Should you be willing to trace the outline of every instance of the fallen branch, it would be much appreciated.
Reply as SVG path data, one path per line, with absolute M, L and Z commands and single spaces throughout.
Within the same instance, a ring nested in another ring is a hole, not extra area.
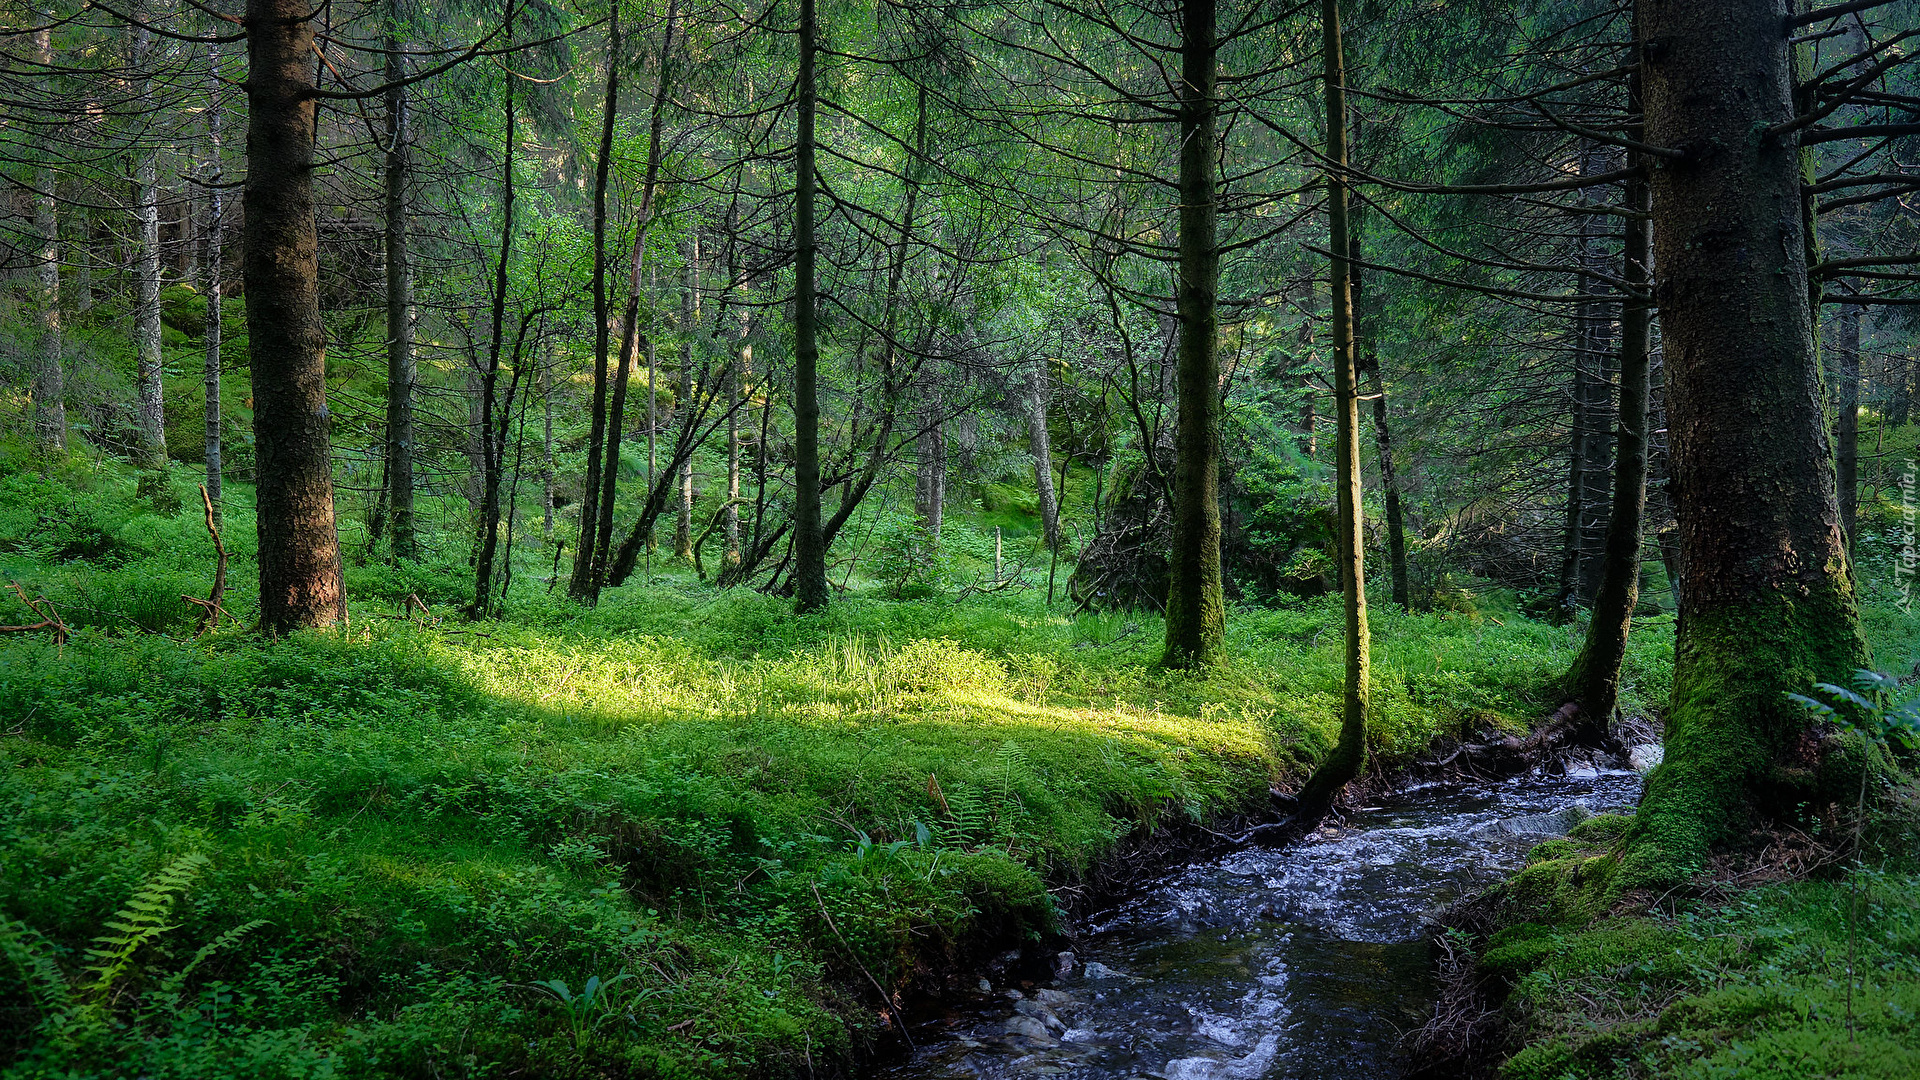
M 215 512 L 206 486 L 202 484 L 199 489 L 203 499 L 206 526 L 216 548 L 217 562 L 215 577 L 209 597 L 204 600 L 185 594 L 181 599 L 202 609 L 196 629 L 196 636 L 217 627 L 219 616 L 227 614 L 221 606 L 226 586 L 228 555 L 216 523 Z
M 882 1002 L 891 1008 L 894 1025 L 909 1048 L 913 1050 L 914 1044 L 906 1029 L 905 1019 L 900 1014 L 898 1006 L 866 967 L 840 930 L 825 906 L 816 884 L 810 882 L 809 886 L 815 897 L 818 908 L 833 932 L 861 972 L 880 995 Z
M 26 597 L 24 590 L 17 582 L 10 581 L 9 586 L 23 603 L 43 621 L 31 624 L 0 626 L 0 633 L 50 631 L 57 650 L 64 646 L 70 634 L 70 630 L 64 623 L 51 603 L 43 596 L 31 600 Z

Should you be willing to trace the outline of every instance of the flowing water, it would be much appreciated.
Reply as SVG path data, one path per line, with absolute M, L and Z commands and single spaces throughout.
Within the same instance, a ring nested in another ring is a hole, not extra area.
M 1111 913 L 1077 941 L 1073 972 L 1049 985 L 1021 990 L 995 985 L 914 1031 L 918 1053 L 882 1074 L 885 1080 L 990 1080 L 1039 1076 L 1065 1080 L 1274 1080 L 1308 1078 L 1386 1080 L 1398 1073 L 1394 1049 L 1402 1034 L 1424 1022 L 1438 989 L 1422 919 L 1447 902 L 1482 888 L 1523 863 L 1527 848 L 1591 812 L 1623 811 L 1639 796 L 1636 773 L 1590 771 L 1564 777 L 1528 777 L 1476 786 L 1427 787 L 1398 794 L 1290 848 L 1246 850 L 1187 867 Z

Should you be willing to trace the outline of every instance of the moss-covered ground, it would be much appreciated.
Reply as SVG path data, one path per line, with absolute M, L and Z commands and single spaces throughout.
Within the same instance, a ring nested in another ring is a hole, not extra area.
M 401 568 L 351 561 L 352 627 L 270 643 L 251 635 L 250 492 L 230 488 L 226 520 L 236 623 L 198 637 L 182 593 L 205 594 L 214 558 L 195 508 L 156 517 L 110 464 L 0 476 L 0 578 L 51 600 L 76 632 L 63 647 L 39 632 L 0 636 L 0 1072 L 17 1077 L 780 1076 L 844 1064 L 889 1023 L 882 994 L 985 945 L 1040 938 L 1059 917 L 1050 895 L 1137 830 L 1259 806 L 1270 784 L 1297 778 L 1333 739 L 1339 702 L 1339 618 L 1330 600 L 1231 612 L 1227 661 L 1198 676 L 1155 671 L 1160 624 L 1126 614 L 1072 616 L 1034 591 L 893 601 L 856 579 L 827 615 L 796 620 L 785 601 L 745 591 L 717 592 L 666 563 L 588 612 L 548 593 L 548 552 L 523 538 L 504 622 L 439 621 L 465 594 L 468 570 L 457 555 Z M 1549 703 L 1530 697 L 1570 661 L 1577 633 L 1521 619 L 1484 596 L 1482 612 L 1376 617 L 1376 752 L 1412 754 L 1439 732 L 1525 724 Z M 1659 694 L 1670 670 L 1670 632 L 1655 618 L 1636 639 L 1628 693 Z M 408 594 L 427 600 L 433 616 L 403 618 Z M 34 622 L 10 595 L 0 622 Z

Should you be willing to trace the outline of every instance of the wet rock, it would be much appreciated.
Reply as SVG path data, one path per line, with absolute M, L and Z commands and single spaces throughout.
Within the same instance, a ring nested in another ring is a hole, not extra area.
M 1018 1002 L 1026 996 L 1020 990 L 1010 988 L 1003 992 L 1008 999 Z
M 990 993 L 992 989 L 992 983 L 988 980 L 983 978 L 978 981 L 977 988 L 982 993 Z
M 1086 964 L 1083 970 L 1084 977 L 1091 980 L 1127 978 L 1126 974 L 1096 961 Z
M 1041 1022 L 1050 1033 L 1057 1034 L 1065 1031 L 1067 1026 L 1049 1007 L 1031 999 L 1016 1001 L 1015 1008 L 1017 1014 L 1030 1017 Z
M 1005 1022 L 1003 1026 L 1007 1034 L 1026 1038 L 1040 1046 L 1054 1046 L 1058 1043 L 1052 1036 L 1047 1026 L 1037 1019 L 1024 1015 L 1016 1015 Z
M 1664 756 L 1664 749 L 1661 745 L 1648 743 L 1635 745 L 1628 750 L 1628 763 L 1633 770 L 1643 774 L 1662 763 Z
M 1556 811 L 1505 819 L 1493 824 L 1491 831 L 1509 835 L 1536 836 L 1554 836 L 1563 835 L 1576 825 L 1593 815 L 1586 806 L 1576 803 Z
M 1070 951 L 1062 951 L 1053 957 L 1052 970 L 1054 978 L 1064 978 L 1071 974 L 1074 969 L 1077 959 L 1074 953 Z
M 1035 992 L 1033 996 L 1036 1001 L 1050 1008 L 1058 1010 L 1075 1006 L 1081 1003 L 1072 996 L 1065 992 L 1048 988 L 1043 988 Z

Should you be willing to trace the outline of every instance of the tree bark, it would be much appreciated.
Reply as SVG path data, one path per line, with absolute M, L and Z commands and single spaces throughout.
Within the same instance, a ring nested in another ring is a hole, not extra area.
M 1834 322 L 1836 340 L 1833 348 L 1837 497 L 1840 527 L 1850 549 L 1855 532 L 1858 498 L 1858 448 L 1861 327 L 1863 308 L 1859 305 L 1842 305 Z
M 916 438 L 915 513 L 930 542 L 938 547 L 943 523 L 946 468 L 943 404 L 937 366 L 930 361 L 922 366 L 921 388 L 920 431 Z
M 1682 880 L 1717 841 L 1740 829 L 1753 813 L 1781 816 L 1818 797 L 1822 765 L 1806 714 L 1785 697 L 1819 680 L 1842 682 L 1867 660 L 1839 526 L 1832 458 L 1811 331 L 1796 145 L 1761 133 L 1793 115 L 1783 4 L 1732 0 L 1642 0 L 1646 140 L 1685 154 L 1653 171 L 1652 206 L 1674 486 L 1677 490 L 1683 586 L 1665 764 L 1650 777 L 1619 886 Z
M 824 611 L 829 599 L 821 507 L 817 385 L 818 347 L 816 337 L 816 244 L 814 214 L 815 178 L 815 72 L 817 41 L 815 0 L 800 0 L 797 86 L 798 126 L 796 150 L 795 253 L 796 262 L 794 411 L 795 415 L 795 455 L 794 566 L 792 577 L 797 613 Z
M 481 375 L 479 436 L 482 450 L 482 486 L 475 566 L 475 588 L 468 612 L 473 619 L 488 618 L 492 613 L 492 578 L 501 515 L 500 491 L 504 470 L 505 434 L 510 418 L 510 396 L 500 420 L 501 436 L 495 436 L 495 410 L 500 407 L 496 393 L 503 348 L 516 198 L 514 150 L 517 137 L 515 76 L 509 72 L 504 81 L 504 135 L 501 181 L 501 212 L 500 237 L 492 293 L 487 361 Z M 514 0 L 507 0 L 503 27 L 510 45 L 515 21 Z M 517 354 L 513 381 L 518 382 Z
M 610 303 L 607 286 L 606 232 L 607 218 L 606 200 L 617 115 L 621 50 L 620 4 L 615 0 L 610 16 L 607 77 L 594 186 L 593 230 L 593 279 L 595 322 L 594 392 L 591 406 L 587 469 L 580 510 L 574 565 L 569 584 L 569 595 L 576 600 L 596 602 L 598 593 L 594 583 L 598 558 L 599 506 L 603 471 L 617 470 L 617 460 L 604 458 L 608 422 L 608 380 L 611 357 Z M 624 372 L 620 385 L 624 391 Z
M 654 349 L 652 340 L 639 332 L 639 312 L 643 269 L 656 198 L 663 139 L 665 105 L 673 69 L 673 44 L 677 23 L 677 0 L 670 0 L 663 28 L 657 66 L 658 76 L 650 109 L 648 156 L 636 218 L 635 236 L 629 264 L 628 292 L 623 321 L 623 338 L 606 436 L 607 442 L 597 506 L 598 521 L 587 600 L 596 605 L 613 555 L 612 537 L 625 403 L 635 354 L 643 342 L 648 365 L 649 393 L 649 487 L 653 481 L 651 447 L 653 436 Z
M 59 453 L 66 448 L 66 426 L 63 352 L 64 344 L 60 304 L 60 250 L 55 187 L 58 179 L 53 169 L 45 167 L 34 170 L 36 190 L 33 199 L 33 226 L 36 251 L 38 293 L 35 299 L 39 324 L 33 373 L 34 430 L 37 444 L 44 451 Z M 49 10 L 35 9 L 42 24 L 33 34 L 34 55 L 46 71 L 53 64 Z M 44 89 L 51 97 L 51 87 Z
M 1572 699 L 1579 707 L 1573 732 L 1574 741 L 1595 747 L 1607 745 L 1607 728 L 1616 708 L 1621 670 L 1638 595 L 1647 478 L 1652 310 L 1650 300 L 1629 295 L 1623 304 L 1620 349 L 1620 404 L 1615 442 L 1617 459 L 1602 570 L 1583 649 L 1566 682 Z M 1643 217 L 1628 217 L 1624 223 L 1623 278 L 1631 288 L 1644 289 L 1649 285 L 1652 259 L 1651 223 Z M 1648 182 L 1642 177 L 1627 181 L 1626 207 L 1643 213 L 1648 210 Z
M 1384 380 L 1374 335 L 1378 316 L 1378 303 L 1372 302 L 1365 275 L 1356 264 L 1364 262 L 1364 204 L 1349 207 L 1350 233 L 1348 250 L 1357 367 L 1369 375 L 1373 425 L 1383 493 L 1385 523 L 1387 527 L 1391 601 L 1403 611 L 1410 611 L 1410 582 L 1406 554 L 1404 515 L 1393 448 Z
M 137 361 L 138 425 L 138 457 L 141 468 L 158 472 L 167 465 L 163 389 L 162 328 L 160 306 L 161 275 L 157 165 L 157 151 L 150 147 L 136 148 L 134 176 L 136 238 L 134 256 L 136 287 L 134 311 L 134 339 Z M 141 99 L 147 102 L 150 80 L 143 70 L 151 53 L 151 31 L 135 26 L 132 63 L 142 84 Z M 142 483 L 164 487 L 167 483 L 162 476 Z
M 209 93 L 206 118 L 210 157 L 207 170 L 207 215 L 204 235 L 205 251 L 202 261 L 207 312 L 203 374 L 205 423 L 204 432 L 204 457 L 208 506 L 217 521 L 223 509 L 222 355 L 223 341 L 224 207 L 222 153 L 222 111 L 217 90 L 220 63 L 218 45 L 208 46 L 209 84 L 216 89 Z
M 750 317 L 743 312 L 741 320 L 741 337 L 736 370 L 729 373 L 729 408 L 728 425 L 727 504 L 723 511 L 726 543 L 725 567 L 738 565 L 741 555 L 741 535 L 739 510 L 741 471 L 740 413 L 743 395 L 749 391 L 753 353 L 749 337 Z
M 247 0 L 249 122 L 243 271 L 255 414 L 261 622 L 271 634 L 331 625 L 347 618 L 331 482 L 325 370 L 325 330 L 320 317 L 313 175 L 315 123 L 312 10 L 307 0 Z
M 1048 359 L 1043 356 L 1035 359 L 1028 372 L 1027 416 L 1030 451 L 1035 477 L 1038 506 L 1043 528 L 1043 539 L 1049 551 L 1057 551 L 1060 543 L 1059 502 L 1053 479 L 1052 459 L 1048 418 Z
M 1183 0 L 1182 64 L 1180 94 L 1179 217 L 1177 427 L 1163 664 L 1176 668 L 1194 668 L 1214 659 L 1223 641 L 1225 619 L 1219 503 L 1219 380 L 1217 306 L 1219 263 L 1216 178 L 1217 60 L 1215 0 Z
M 410 229 L 411 129 L 406 87 L 395 85 L 386 93 L 387 149 L 384 170 L 386 281 L 387 400 L 385 421 L 386 491 L 392 555 L 397 559 L 418 558 L 414 486 L 414 395 L 418 377 L 414 348 L 414 287 Z M 389 28 L 386 39 L 385 79 L 396 84 L 407 75 L 400 30 L 400 0 L 389 0 Z
M 1333 167 L 1327 175 L 1334 377 L 1337 449 L 1336 472 L 1339 557 L 1345 619 L 1345 662 L 1342 722 L 1337 743 L 1302 787 L 1294 829 L 1310 829 L 1322 819 L 1345 784 L 1360 773 L 1366 758 L 1370 647 L 1366 605 L 1356 360 L 1354 334 L 1348 185 L 1341 171 L 1348 163 L 1344 60 L 1338 0 L 1322 0 L 1326 101 L 1327 159 Z
M 696 234 L 688 243 L 683 271 L 684 280 L 682 293 L 680 370 L 676 398 L 676 409 L 685 409 L 690 405 L 692 394 L 692 374 L 695 338 L 699 319 L 699 307 L 697 295 L 700 252 L 698 238 Z M 692 515 L 695 492 L 691 455 L 681 461 L 678 469 L 675 541 L 676 558 L 690 561 L 692 557 Z

